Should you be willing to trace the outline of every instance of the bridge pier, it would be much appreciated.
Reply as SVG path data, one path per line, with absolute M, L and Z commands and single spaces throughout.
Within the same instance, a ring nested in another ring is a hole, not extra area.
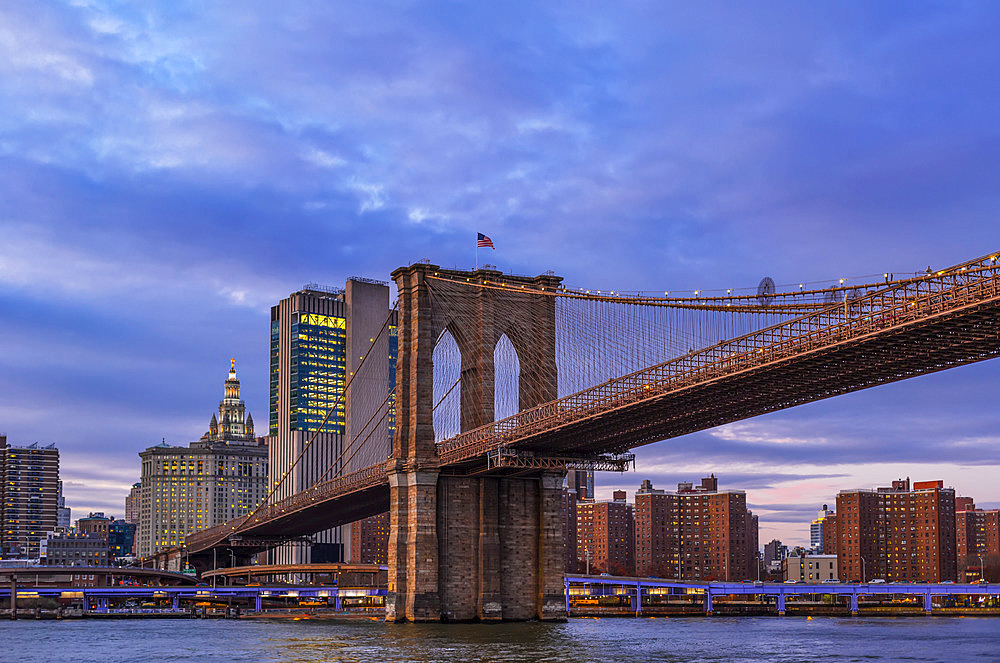
M 386 620 L 420 622 L 441 620 L 438 586 L 437 495 L 438 472 L 434 470 L 390 472 L 390 531 L 388 557 L 388 590 L 386 600 Z
M 518 406 L 523 410 L 556 399 L 555 299 L 535 292 L 486 288 L 470 291 L 454 282 L 468 283 L 471 278 L 498 279 L 503 275 L 493 271 L 461 272 L 419 263 L 393 272 L 399 293 L 397 427 L 387 472 L 390 486 L 390 524 L 386 621 L 435 621 L 566 620 L 563 577 L 562 498 L 564 472 L 533 468 L 517 476 L 485 474 L 481 472 L 505 472 L 487 464 L 483 456 L 461 466 L 439 456 L 434 429 L 434 346 L 445 330 L 451 333 L 460 350 L 460 430 L 469 431 L 495 421 L 494 350 L 504 335 L 514 346 L 522 364 L 518 380 Z M 505 276 L 505 283 L 554 289 L 562 280 L 552 274 L 531 278 Z M 452 468 L 442 473 L 442 463 Z
M 857 616 L 859 613 L 859 603 L 858 594 L 855 592 L 849 595 L 850 601 L 850 610 L 851 616 Z
M 779 591 L 777 599 L 777 610 L 779 616 L 784 616 L 786 611 L 785 600 L 785 594 Z
M 929 590 L 925 594 L 923 598 L 923 607 L 925 614 L 930 615 L 933 609 L 932 596 Z
M 499 621 L 503 618 L 500 573 L 500 558 L 499 481 L 491 478 L 479 479 L 480 490 L 479 499 L 479 544 L 478 577 L 479 587 L 477 605 L 477 615 L 479 620 L 484 622 Z
M 523 620 L 564 621 L 567 613 L 563 577 L 562 504 L 562 472 L 545 472 L 533 477 L 480 477 L 445 475 L 422 470 L 414 472 L 399 472 L 390 476 L 390 515 L 389 586 L 386 621 L 480 621 Z

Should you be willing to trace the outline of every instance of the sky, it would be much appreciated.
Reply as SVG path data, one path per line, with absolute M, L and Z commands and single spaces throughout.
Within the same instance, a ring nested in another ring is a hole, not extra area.
M 248 407 L 261 428 L 267 420 L 268 307 L 306 283 L 342 284 L 352 274 L 386 280 L 394 268 L 427 259 L 444 267 L 472 268 L 477 230 L 495 240 L 488 260 L 502 270 L 531 275 L 553 270 L 570 286 L 633 290 L 687 290 L 755 286 L 764 275 L 786 283 L 944 267 L 999 250 L 999 6 L 988 2 L 629 2 L 239 2 L 0 2 L 0 429 L 12 444 L 57 444 L 67 503 L 78 517 L 94 510 L 121 515 L 125 493 L 139 475 L 138 452 L 161 441 L 183 445 L 203 435 L 221 396 L 230 357 L 235 357 Z M 598 475 L 599 498 L 622 486 L 632 493 L 645 478 L 660 488 L 715 473 L 722 489 L 744 489 L 761 523 L 760 539 L 807 544 L 809 520 L 842 489 L 885 485 L 894 478 L 939 479 L 985 506 L 1000 506 L 997 362 L 986 362 L 794 408 L 642 448 L 635 473 Z

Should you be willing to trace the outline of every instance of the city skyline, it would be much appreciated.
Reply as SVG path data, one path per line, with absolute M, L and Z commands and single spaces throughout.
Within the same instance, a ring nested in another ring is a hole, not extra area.
M 1000 13 L 993 7 L 804 8 L 661 5 L 581 13 L 528 4 L 455 8 L 427 6 L 319 8 L 295 4 L 279 17 L 248 3 L 237 21 L 225 10 L 163 4 L 143 10 L 92 4 L 46 8 L 0 4 L 6 29 L 0 36 L 0 232 L 0 363 L 7 378 L 0 387 L 0 429 L 12 444 L 57 444 L 68 505 L 78 512 L 122 513 L 123 499 L 138 476 L 138 452 L 161 441 L 183 445 L 198 439 L 231 356 L 239 362 L 247 408 L 261 417 L 268 407 L 268 309 L 305 283 L 341 284 L 351 275 L 386 280 L 392 269 L 426 258 L 441 265 L 473 266 L 476 232 L 486 233 L 497 247 L 478 256 L 506 272 L 539 274 L 551 269 L 574 287 L 684 291 L 754 287 L 764 275 L 784 284 L 942 267 L 998 250 L 994 112 L 1000 90 L 992 74 L 1000 60 L 992 44 Z M 1000 489 L 989 480 L 1000 468 L 995 398 L 1000 362 L 985 362 L 751 419 L 639 449 L 636 473 L 597 475 L 598 499 L 650 479 L 659 488 L 714 471 L 724 488 L 745 490 L 763 541 L 807 542 L 809 522 L 841 489 L 874 487 L 896 478 L 940 479 L 985 508 L 1000 506 Z

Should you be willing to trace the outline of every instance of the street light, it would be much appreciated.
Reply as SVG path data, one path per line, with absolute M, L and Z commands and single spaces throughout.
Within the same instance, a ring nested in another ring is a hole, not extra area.
M 981 570 L 980 577 L 980 582 L 985 582 L 984 565 L 984 559 L 982 555 L 978 555 L 978 557 L 980 561 Z
M 862 568 L 862 583 L 865 583 L 866 581 L 865 564 L 865 560 L 863 556 L 860 557 L 861 560 Z

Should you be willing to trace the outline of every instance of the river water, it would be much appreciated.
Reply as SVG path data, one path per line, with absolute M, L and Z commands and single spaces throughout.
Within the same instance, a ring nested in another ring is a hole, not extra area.
M 574 619 L 565 624 L 435 625 L 388 625 L 378 622 L 243 620 L 127 620 L 7 621 L 0 623 L 0 661 L 90 662 L 151 661 L 327 661 L 334 662 L 389 661 L 565 661 L 574 663 L 640 661 L 769 661 L 776 662 L 881 661 L 960 662 L 1000 661 L 1000 618 L 925 617 L 868 619 L 862 618 L 749 617 L 741 618 L 716 617 L 710 618 Z

